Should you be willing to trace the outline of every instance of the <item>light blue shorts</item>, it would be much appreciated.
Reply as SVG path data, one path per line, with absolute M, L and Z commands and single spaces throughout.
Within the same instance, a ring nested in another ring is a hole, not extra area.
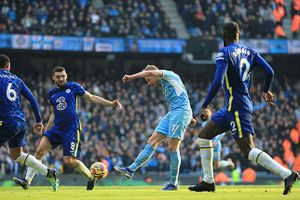
M 179 108 L 179 109 L 172 110 L 167 113 L 160 121 L 155 130 L 155 131 L 164 135 L 167 137 L 182 140 L 184 137 L 185 132 L 188 126 L 192 119 L 192 110 L 188 109 L 183 109 Z

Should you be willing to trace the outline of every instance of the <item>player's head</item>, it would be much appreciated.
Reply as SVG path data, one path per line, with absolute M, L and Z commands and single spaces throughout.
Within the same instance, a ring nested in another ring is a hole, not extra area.
M 65 68 L 60 66 L 57 66 L 53 68 L 52 77 L 53 80 L 58 87 L 64 87 L 67 82 L 67 74 Z
M 159 78 L 149 77 L 145 77 L 145 80 L 149 86 L 152 85 L 156 86 L 160 85 L 160 81 Z M 157 67 L 154 65 L 147 65 L 144 69 L 144 71 L 149 70 L 159 70 L 158 67 Z
M 8 56 L 3 54 L 0 54 L 0 69 L 10 70 L 10 60 Z
M 228 22 L 223 26 L 222 35 L 224 43 L 224 46 L 226 46 L 231 43 L 234 42 L 238 42 L 240 33 L 239 25 L 235 22 L 231 21 L 229 22 Z

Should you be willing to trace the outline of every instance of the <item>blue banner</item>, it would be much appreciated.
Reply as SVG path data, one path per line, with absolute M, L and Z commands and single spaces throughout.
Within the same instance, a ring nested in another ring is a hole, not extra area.
M 288 52 L 288 44 L 287 40 L 278 40 L 272 39 L 274 40 L 269 40 L 269 53 L 273 54 L 277 54 L 282 53 L 287 54 Z
M 185 40 L 171 39 L 140 39 L 138 40 L 137 41 L 137 46 L 138 52 L 145 53 L 182 53 L 185 45 Z

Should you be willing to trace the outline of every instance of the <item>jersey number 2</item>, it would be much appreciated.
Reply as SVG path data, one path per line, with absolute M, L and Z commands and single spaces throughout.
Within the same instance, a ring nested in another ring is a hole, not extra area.
M 17 94 L 15 90 L 10 87 L 12 87 L 12 83 L 9 83 L 7 87 L 6 94 L 7 97 L 9 101 L 13 101 L 12 102 L 16 100 L 17 98 Z
M 240 69 L 242 73 L 242 81 L 246 81 L 248 79 L 248 75 L 250 68 L 250 64 L 247 59 L 243 58 L 241 58 L 239 68 L 240 66 Z M 245 67 L 244 72 L 243 69 L 244 65 Z

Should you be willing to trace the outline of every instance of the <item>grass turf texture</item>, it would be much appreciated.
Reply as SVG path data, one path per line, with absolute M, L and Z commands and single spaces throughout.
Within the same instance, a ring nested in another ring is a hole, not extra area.
M 282 196 L 283 186 L 218 186 L 216 192 L 212 193 L 201 193 L 191 192 L 187 190 L 187 186 L 181 186 L 179 191 L 161 191 L 162 187 L 160 186 L 96 186 L 93 191 L 86 191 L 84 186 L 61 186 L 57 192 L 52 192 L 50 187 L 46 186 L 34 186 L 25 191 L 19 187 L 0 187 L 0 199 L 3 200 L 53 200 L 94 200 L 98 199 L 105 200 L 124 200 L 128 199 L 145 200 L 182 200 L 186 199 L 190 200 L 197 199 L 209 200 L 213 199 L 230 200 L 280 200 L 284 199 L 295 200 L 300 200 L 300 187 L 298 185 L 293 187 L 292 193 L 286 196 Z

